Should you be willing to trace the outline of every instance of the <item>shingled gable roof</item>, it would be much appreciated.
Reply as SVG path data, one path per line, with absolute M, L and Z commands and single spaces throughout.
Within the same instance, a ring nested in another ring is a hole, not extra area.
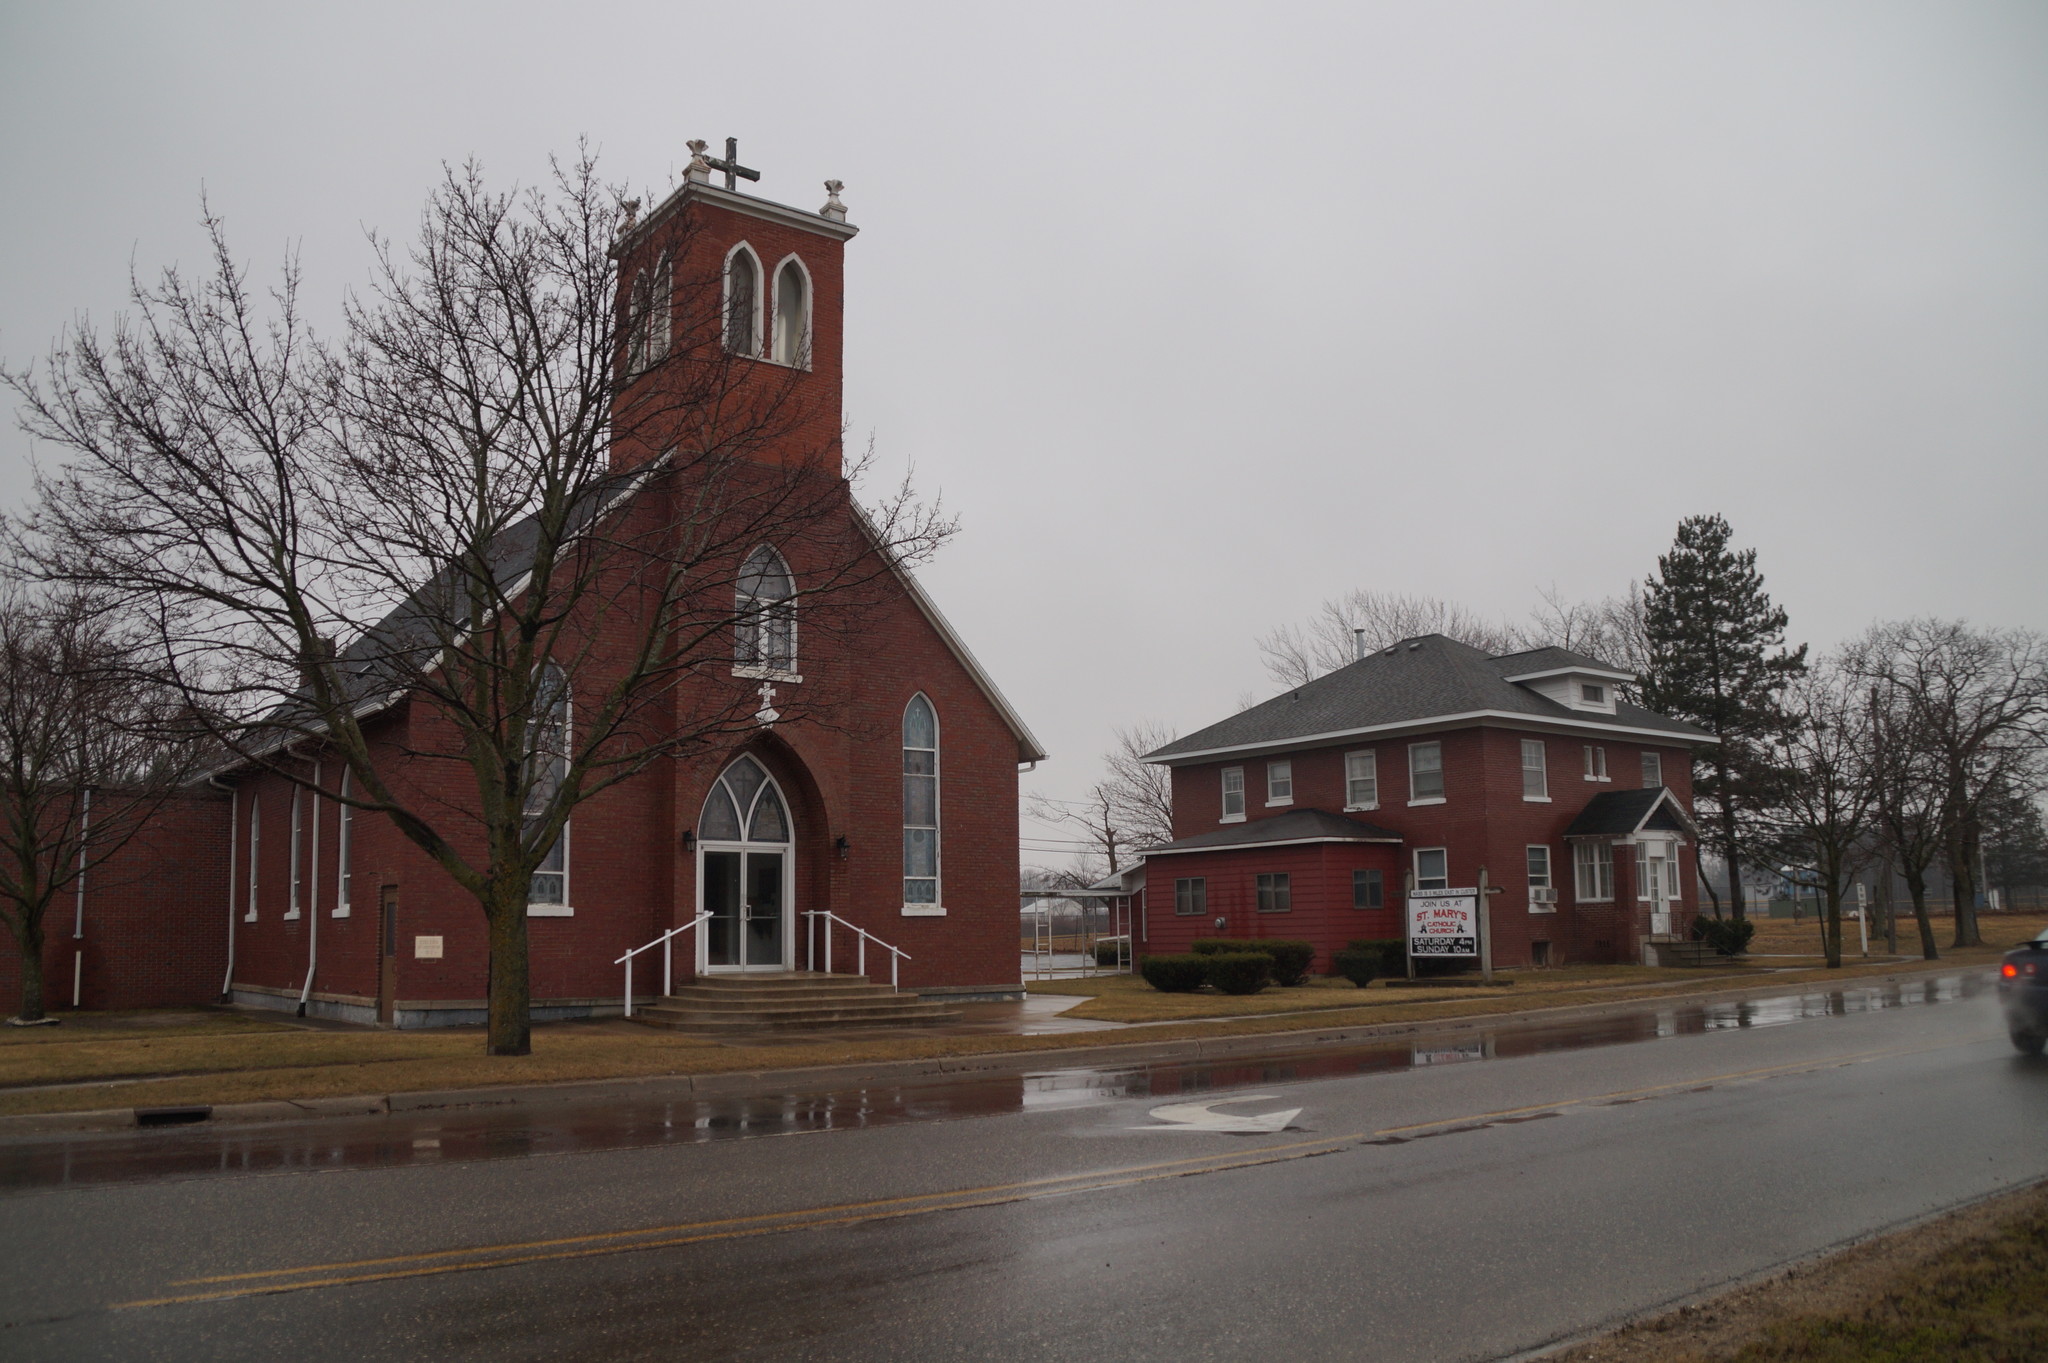
M 1660 787 L 1602 792 L 1589 801 L 1565 831 L 1564 837 L 1627 837 L 1648 829 L 1658 829 L 1696 835 L 1696 830 L 1676 796 L 1666 788 Z
M 1495 657 L 1437 633 L 1402 641 L 1229 718 L 1185 736 L 1148 754 L 1145 760 L 1165 764 L 1244 750 L 1306 746 L 1386 730 L 1413 728 L 1437 721 L 1470 721 L 1484 718 L 1541 720 L 1570 728 L 1654 736 L 1680 744 L 1717 741 L 1703 729 L 1621 701 L 1612 717 L 1572 710 L 1507 677 L 1573 667 L 1620 670 L 1559 648 Z
M 451 568 L 437 575 L 343 651 L 340 662 L 348 699 L 360 715 L 371 715 L 402 701 L 404 677 L 431 659 L 441 643 L 436 598 L 461 590 L 462 578 Z M 1047 754 L 909 569 L 882 543 L 878 530 L 856 504 L 856 521 L 943 643 L 993 705 L 1018 742 L 1019 762 L 1037 762 Z M 508 526 L 490 546 L 493 579 L 510 595 L 532 567 L 539 543 L 538 518 L 530 515 Z M 572 534 L 626 503 L 645 485 L 651 464 L 625 477 L 603 479 L 587 493 L 583 507 L 572 513 Z M 282 743 L 289 729 L 306 724 L 310 717 L 286 703 L 272 712 L 269 721 L 280 733 L 266 751 Z M 239 763 L 230 763 L 213 774 L 221 774 Z
M 1402 835 L 1384 828 L 1319 809 L 1307 808 L 1264 819 L 1207 832 L 1144 850 L 1145 857 L 1200 851 L 1213 851 L 1239 847 L 1314 842 L 1401 843 Z

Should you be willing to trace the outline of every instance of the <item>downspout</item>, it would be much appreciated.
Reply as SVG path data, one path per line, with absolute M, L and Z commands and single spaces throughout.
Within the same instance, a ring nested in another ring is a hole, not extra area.
M 74 948 L 74 982 L 71 1008 L 75 1010 L 81 1006 L 85 897 L 85 877 L 87 861 L 87 842 L 89 838 L 92 788 L 88 785 L 83 792 L 83 799 L 76 885 L 74 930 L 73 938 L 79 945 Z
M 308 968 L 297 1010 L 297 1016 L 305 1017 L 317 963 L 318 925 L 320 918 L 318 907 L 320 824 L 319 808 L 321 772 L 321 764 L 316 760 L 313 766 L 312 819 L 312 839 L 309 870 L 307 880 L 310 890 L 307 907 L 309 919 L 309 953 Z
M 208 784 L 216 788 L 229 790 L 231 795 L 230 838 L 229 858 L 227 871 L 228 887 L 227 902 L 228 916 L 227 963 L 220 998 L 225 1002 L 231 998 L 232 977 L 235 970 L 237 926 L 235 898 L 236 858 L 239 824 L 238 810 L 239 788 L 235 786 L 223 786 L 217 776 L 208 775 Z

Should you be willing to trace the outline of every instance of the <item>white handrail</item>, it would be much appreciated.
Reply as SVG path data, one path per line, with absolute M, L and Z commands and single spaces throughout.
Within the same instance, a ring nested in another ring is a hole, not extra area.
M 816 957 L 817 919 L 822 918 L 826 920 L 824 931 L 825 947 L 825 973 L 832 972 L 832 923 L 836 922 L 857 934 L 857 974 L 865 978 L 865 944 L 871 940 L 891 953 L 891 988 L 900 990 L 898 979 L 899 961 L 912 959 L 909 954 L 828 910 L 803 911 L 803 916 L 812 921 L 807 926 L 807 950 L 810 963 L 815 970 Z
M 633 1011 L 633 958 L 642 952 L 670 943 L 673 938 L 698 926 L 713 916 L 710 912 L 704 912 L 690 922 L 672 929 L 646 944 L 631 950 L 613 963 L 625 966 L 624 1017 L 631 1018 Z M 665 996 L 673 992 L 673 948 L 664 955 L 663 992 Z

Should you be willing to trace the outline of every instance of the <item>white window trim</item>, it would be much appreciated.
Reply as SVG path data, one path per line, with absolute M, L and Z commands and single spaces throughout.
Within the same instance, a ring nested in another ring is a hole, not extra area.
M 901 718 L 918 698 L 923 698 L 932 718 L 932 754 L 934 861 L 933 867 L 934 897 L 931 903 L 912 904 L 906 901 L 902 904 L 901 915 L 907 917 L 943 917 L 948 915 L 944 903 L 944 859 L 945 853 L 943 787 L 943 737 L 937 706 L 921 689 L 913 695 L 899 714 L 899 753 L 897 766 L 901 777 L 901 754 L 907 747 Z M 899 865 L 899 896 L 902 888 L 902 881 L 909 878 Z M 902 855 L 899 835 L 899 864 Z M 899 834 L 906 825 L 899 824 Z
M 1241 806 L 1245 805 L 1244 767 L 1223 768 L 1219 775 L 1219 823 L 1237 823 L 1246 821 L 1246 813 L 1242 806 L 1236 814 L 1229 811 L 1230 792 L 1228 778 L 1234 772 L 1238 778 L 1237 795 Z
M 1539 803 L 1550 803 L 1552 798 L 1548 795 L 1547 774 L 1547 744 L 1542 738 L 1521 738 L 1521 768 L 1524 791 L 1522 798 L 1524 802 Z M 1528 778 L 1532 770 L 1538 777 L 1542 788 L 1540 793 L 1531 795 L 1527 790 Z M 1528 765 L 1528 757 L 1532 743 L 1538 760 L 1537 765 L 1533 768 Z
M 772 542 L 763 541 L 747 552 L 741 561 L 741 574 L 745 574 L 745 565 L 764 547 L 773 554 L 790 586 L 791 593 L 784 603 L 788 610 L 788 655 L 793 662 L 801 659 L 797 605 L 800 595 L 796 588 L 796 577 L 786 557 Z M 733 677 L 777 681 L 795 684 L 805 680 L 799 671 L 775 668 L 760 664 L 741 664 L 736 657 L 731 670 Z M 739 597 L 740 586 L 735 582 L 735 655 L 738 650 L 737 630 L 748 627 L 740 612 Z
M 1376 749 L 1353 750 L 1344 754 L 1344 786 L 1346 802 L 1343 807 L 1346 812 L 1372 811 L 1379 809 Z M 1351 768 L 1352 760 L 1358 757 L 1366 758 L 1372 770 L 1372 782 L 1374 797 L 1369 803 L 1351 803 L 1353 779 Z
M 800 256 L 792 252 L 777 262 L 769 286 L 771 295 L 768 313 L 770 331 L 762 358 L 770 363 L 807 372 L 813 368 L 813 346 L 816 291 L 807 266 Z M 803 332 L 798 348 L 799 359 L 791 365 L 775 358 L 777 337 L 773 334 L 780 317 L 780 294 L 783 271 L 793 263 L 802 277 L 805 294 L 805 305 L 802 328 Z
M 1653 752 L 1644 752 L 1639 755 L 1639 767 L 1646 767 L 1654 763 L 1657 769 L 1656 780 L 1654 784 L 1646 783 L 1643 788 L 1653 789 L 1663 787 L 1662 757 L 1661 753 Z
M 767 680 L 786 683 L 797 684 L 804 682 L 805 678 L 801 673 L 753 665 L 734 664 L 732 674 L 736 678 Z M 792 618 L 792 637 L 793 639 L 795 622 Z
M 1448 889 L 1450 884 L 1447 846 L 1415 848 L 1411 856 L 1411 868 L 1416 890 L 1426 892 L 1431 889 Z M 1444 857 L 1443 885 L 1426 887 L 1422 883 L 1423 878 L 1420 871 L 1420 856 L 1428 852 L 1441 853 Z
M 289 921 L 301 918 L 301 899 L 303 864 L 303 806 L 304 788 L 295 785 L 293 789 L 290 816 L 291 846 L 289 856 L 288 887 L 288 907 L 282 918 Z
M 351 788 L 351 772 L 344 767 L 339 788 L 342 799 L 338 804 L 336 904 L 330 915 L 334 918 L 349 918 L 351 914 L 352 877 L 350 864 L 353 847 L 353 808 L 345 802 Z
M 1588 782 L 1603 783 L 1611 783 L 1604 745 L 1586 744 L 1584 748 L 1584 759 L 1587 770 L 1583 773 L 1583 779 Z
M 650 365 L 665 360 L 674 349 L 674 289 L 675 253 L 672 248 L 663 251 L 658 259 L 650 294 L 651 317 L 648 346 Z
M 1294 801 L 1293 794 L 1293 776 L 1291 759 L 1282 759 L 1266 763 L 1266 774 L 1267 796 L 1265 806 L 1269 808 L 1292 805 Z M 1286 767 L 1287 774 L 1288 795 L 1277 798 L 1273 793 L 1275 782 L 1275 774 L 1273 770 L 1277 767 Z
M 1431 804 L 1445 803 L 1447 797 L 1447 783 L 1444 776 L 1443 757 L 1440 740 L 1423 740 L 1407 744 L 1410 796 L 1408 803 L 1410 807 Z M 1437 751 L 1437 761 L 1436 774 L 1440 783 L 1444 785 L 1445 794 L 1430 796 L 1417 796 L 1415 792 L 1417 771 L 1415 763 L 1417 749 L 1425 746 L 1435 747 Z
M 251 923 L 258 921 L 259 874 L 261 838 L 260 809 L 260 795 L 252 795 L 249 817 L 249 831 L 247 893 L 246 913 L 243 921 Z
M 1574 903 L 1615 903 L 1615 879 L 1611 846 L 1595 842 L 1574 843 L 1572 857 L 1574 881 Z M 1605 895 L 1584 893 L 1583 872 L 1578 850 L 1581 846 L 1607 849 L 1607 891 Z
M 720 313 L 721 325 L 719 343 L 725 353 L 756 360 L 762 360 L 766 333 L 762 323 L 761 310 L 765 295 L 772 289 L 772 284 L 765 271 L 760 257 L 747 242 L 741 241 L 728 250 L 722 261 L 721 270 L 722 303 Z M 731 285 L 731 264 L 734 257 L 742 252 L 752 260 L 756 274 L 753 328 L 754 349 L 750 352 L 731 350 L 729 343 L 731 318 L 733 305 Z

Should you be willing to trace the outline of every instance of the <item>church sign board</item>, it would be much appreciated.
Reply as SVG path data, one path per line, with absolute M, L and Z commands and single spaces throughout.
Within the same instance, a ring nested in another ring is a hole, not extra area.
M 1464 888 L 1411 892 L 1408 901 L 1408 929 L 1409 953 L 1412 957 L 1470 957 L 1479 955 L 1478 888 Z

